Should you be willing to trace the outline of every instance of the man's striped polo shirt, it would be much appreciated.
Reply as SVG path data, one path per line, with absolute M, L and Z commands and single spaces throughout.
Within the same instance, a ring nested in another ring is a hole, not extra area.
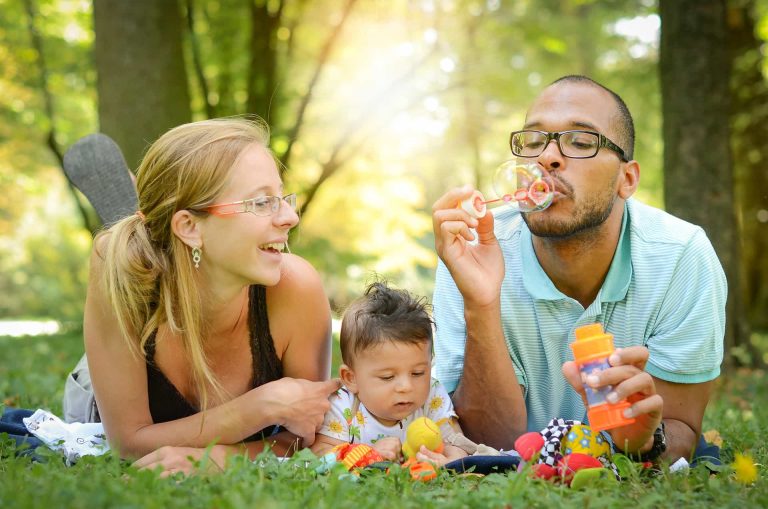
M 612 334 L 616 348 L 643 344 L 651 351 L 646 371 L 659 379 L 681 383 L 698 383 L 714 379 L 719 375 L 723 352 L 727 284 L 722 268 L 711 244 L 702 229 L 657 209 L 631 199 L 626 202 L 619 242 L 607 276 L 594 302 L 586 310 L 576 301 L 560 292 L 542 269 L 533 250 L 531 234 L 517 210 L 507 209 L 495 216 L 495 231 L 505 258 L 505 275 L 501 291 L 502 326 L 519 382 L 523 387 L 528 415 L 528 430 L 541 430 L 553 416 L 586 421 L 586 411 L 580 397 L 565 380 L 561 371 L 562 362 L 574 359 L 568 345 L 574 338 L 574 328 L 599 321 Z M 462 298 L 444 264 L 439 262 L 433 301 L 436 328 L 434 376 L 452 393 L 461 378 L 466 336 Z

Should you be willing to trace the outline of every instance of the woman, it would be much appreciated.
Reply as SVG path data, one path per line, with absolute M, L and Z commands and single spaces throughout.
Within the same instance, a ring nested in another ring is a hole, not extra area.
M 284 252 L 289 230 L 298 223 L 294 195 L 285 196 L 275 159 L 267 147 L 269 132 L 264 124 L 244 119 L 216 119 L 182 125 L 166 133 L 150 147 L 137 173 L 139 211 L 98 236 L 94 244 L 84 322 L 86 353 L 97 404 L 110 443 L 123 457 L 141 458 L 136 465 L 152 468 L 160 465 L 169 473 L 192 468 L 186 457 L 199 458 L 213 441 L 210 456 L 221 467 L 229 454 L 246 452 L 253 456 L 264 448 L 263 437 L 281 452 L 303 440 L 309 446 L 329 407 L 327 396 L 339 388 L 338 381 L 327 381 L 330 359 L 330 310 L 318 274 L 305 260 Z M 274 424 L 286 430 L 271 435 Z

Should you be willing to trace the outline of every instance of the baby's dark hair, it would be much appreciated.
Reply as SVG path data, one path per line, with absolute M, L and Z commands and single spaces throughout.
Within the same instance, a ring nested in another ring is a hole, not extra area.
M 349 305 L 343 316 L 340 335 L 340 344 L 342 359 L 345 364 L 351 365 L 353 357 L 360 352 L 388 341 L 416 344 L 429 342 L 431 347 L 433 336 L 432 328 L 433 322 L 427 310 L 428 305 L 425 298 L 416 298 L 406 291 L 391 288 L 384 282 L 374 282 L 366 288 L 364 295 Z

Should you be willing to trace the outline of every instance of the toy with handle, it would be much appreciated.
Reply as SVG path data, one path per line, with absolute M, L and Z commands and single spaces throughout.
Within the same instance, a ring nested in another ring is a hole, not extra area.
M 406 431 L 406 438 L 402 448 L 404 456 L 409 459 L 414 457 L 423 444 L 427 449 L 435 452 L 442 453 L 444 447 L 442 434 L 438 425 L 432 420 L 426 417 L 421 417 L 414 420 L 408 427 Z

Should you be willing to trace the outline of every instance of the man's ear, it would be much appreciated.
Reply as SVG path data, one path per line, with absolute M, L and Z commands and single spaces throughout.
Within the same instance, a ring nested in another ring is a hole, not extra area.
M 347 364 L 342 364 L 340 367 L 340 377 L 342 382 L 347 389 L 353 394 L 358 394 L 358 389 L 355 374 L 353 370 Z
M 639 184 L 640 176 L 640 167 L 638 161 L 632 160 L 622 164 L 622 167 L 619 182 L 618 196 L 623 199 L 626 200 L 634 194 Z
M 188 210 L 178 210 L 173 216 L 171 222 L 171 229 L 176 236 L 189 247 L 202 247 L 202 238 L 200 225 L 198 223 L 198 218 Z

